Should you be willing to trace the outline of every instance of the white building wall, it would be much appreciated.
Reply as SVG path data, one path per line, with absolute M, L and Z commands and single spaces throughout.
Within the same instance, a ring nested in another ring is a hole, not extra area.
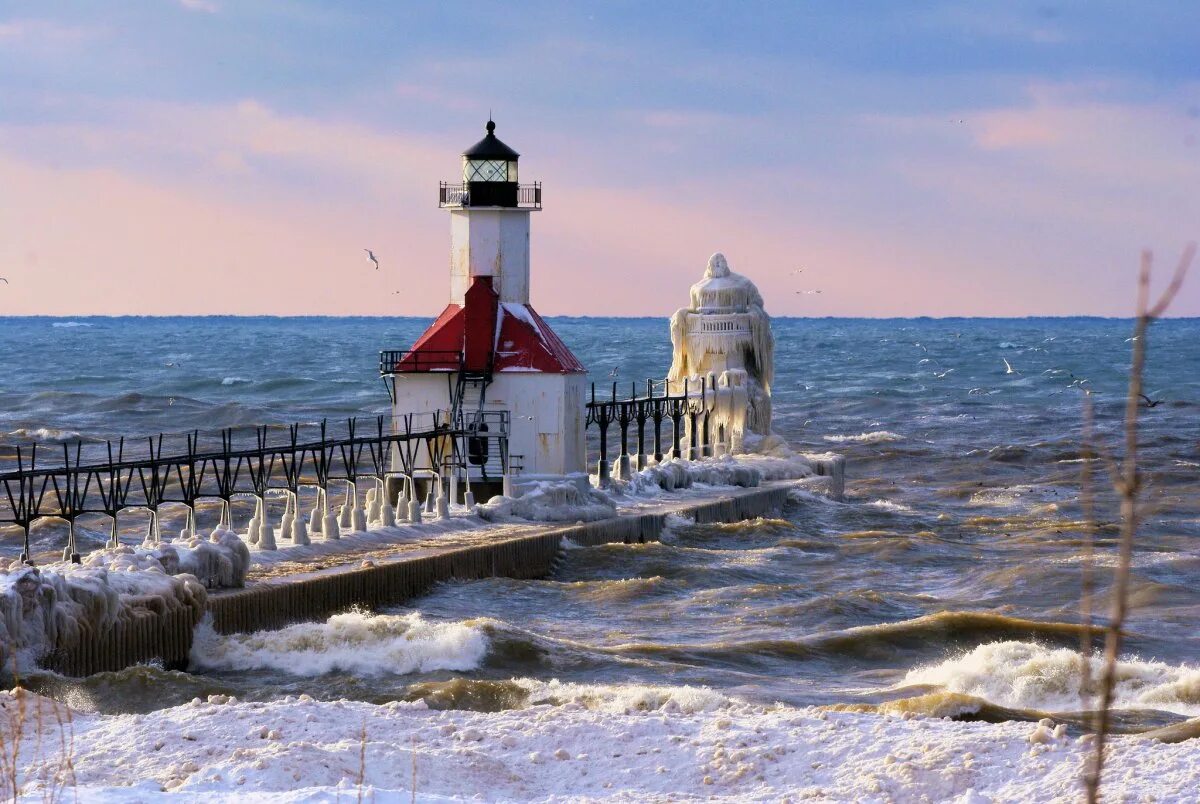
M 523 474 L 562 475 L 586 471 L 586 447 L 584 427 L 584 407 L 586 375 L 531 372 L 498 372 L 488 387 L 485 410 L 510 412 L 509 453 L 522 456 Z M 444 373 L 396 375 L 396 402 L 393 409 L 393 424 L 397 432 L 403 432 L 403 416 L 408 413 L 425 414 L 414 420 L 414 426 L 429 424 L 431 413 L 449 409 L 448 375 Z
M 511 411 L 510 454 L 522 456 L 524 474 L 561 475 L 585 470 L 586 462 L 583 428 L 583 390 L 585 374 L 547 374 L 532 372 L 500 372 L 488 389 L 488 409 Z
M 529 248 L 530 210 L 499 208 L 472 208 L 464 210 L 451 209 L 451 284 L 450 303 L 464 305 L 465 294 L 474 276 L 492 276 L 494 287 L 502 302 L 529 303 Z

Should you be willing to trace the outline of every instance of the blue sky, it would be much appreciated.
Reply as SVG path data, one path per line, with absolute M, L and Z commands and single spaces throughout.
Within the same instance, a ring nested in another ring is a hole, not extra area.
M 534 302 L 549 314 L 665 314 L 682 302 L 710 252 L 720 250 L 762 287 L 770 312 L 803 315 L 919 315 L 1126 314 L 1140 248 L 1154 248 L 1164 272 L 1200 227 L 1200 120 L 1200 3 L 487 3 L 421 4 L 138 0 L 127 3 L 0 2 L 0 231 L 0 259 L 12 283 L 0 309 L 17 313 L 436 313 L 446 299 L 447 221 L 433 202 L 437 180 L 457 174 L 457 152 L 478 138 L 490 109 L 503 139 L 523 153 L 522 177 L 546 183 L 546 208 L 534 221 Z M 1176 313 L 1200 315 L 1200 275 L 1181 297 Z M 379 275 L 366 274 L 361 246 L 374 247 L 386 267 Z

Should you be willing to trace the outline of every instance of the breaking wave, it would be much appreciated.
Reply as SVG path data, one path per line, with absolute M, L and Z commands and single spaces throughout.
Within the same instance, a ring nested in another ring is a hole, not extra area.
M 235 376 L 227 376 L 222 379 L 221 384 L 224 386 L 230 386 L 244 384 L 249 384 L 253 382 L 251 379 Z
M 1024 641 L 1003 641 L 981 645 L 970 651 L 937 664 L 916 668 L 905 676 L 904 685 L 933 685 L 951 692 L 974 697 L 999 706 L 1050 711 L 1073 711 L 1081 709 L 1081 675 L 1084 657 L 1075 649 L 1049 647 Z M 1200 715 L 1200 668 L 1129 658 L 1118 663 L 1115 706 L 1124 709 L 1156 709 L 1192 717 Z M 1101 673 L 1102 659 L 1096 655 L 1090 663 L 1090 677 L 1095 680 Z M 1089 707 L 1096 703 L 1089 688 Z
M 60 443 L 79 440 L 83 437 L 78 431 L 45 427 L 38 428 L 20 428 L 9 433 L 10 436 L 17 439 Z
M 300 623 L 279 630 L 222 636 L 205 625 L 198 631 L 190 658 L 197 666 L 213 670 L 244 670 L 267 669 L 299 676 L 314 676 L 340 671 L 369 676 L 388 674 L 407 674 L 440 670 L 465 671 L 479 668 L 488 653 L 490 640 L 483 627 L 485 621 L 449 622 L 429 622 L 416 613 L 400 615 L 376 615 L 353 611 L 332 616 L 326 622 Z

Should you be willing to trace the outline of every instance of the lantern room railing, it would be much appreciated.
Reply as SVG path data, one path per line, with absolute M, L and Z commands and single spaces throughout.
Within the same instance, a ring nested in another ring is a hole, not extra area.
M 462 370 L 464 355 L 458 351 L 417 350 L 413 351 L 386 350 L 380 352 L 380 375 L 387 375 L 402 373 L 443 372 L 458 372 Z
M 439 207 L 443 208 L 452 207 L 471 207 L 470 186 L 466 183 L 441 182 L 439 189 Z M 516 207 L 524 209 L 535 209 L 540 210 L 542 206 L 542 187 L 540 181 L 535 183 L 518 185 L 516 189 Z M 481 206 L 490 206 L 493 204 L 484 204 Z

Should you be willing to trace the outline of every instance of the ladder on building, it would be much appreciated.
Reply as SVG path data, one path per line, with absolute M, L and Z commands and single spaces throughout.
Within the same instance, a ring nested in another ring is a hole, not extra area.
M 493 380 L 491 371 L 470 371 L 464 369 L 458 373 L 452 409 L 454 426 L 467 432 L 467 466 L 473 465 L 483 469 L 488 461 L 487 433 L 489 429 L 483 415 L 487 389 Z

